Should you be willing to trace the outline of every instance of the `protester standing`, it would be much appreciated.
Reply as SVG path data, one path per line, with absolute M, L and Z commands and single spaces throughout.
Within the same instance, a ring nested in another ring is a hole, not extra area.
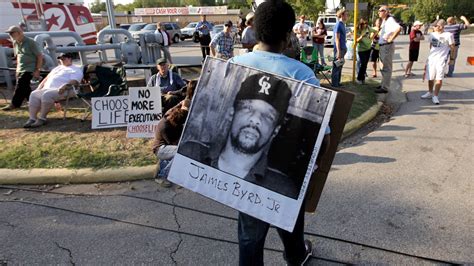
M 202 61 L 203 63 L 207 55 L 210 55 L 210 49 L 209 45 L 211 41 L 210 32 L 210 30 L 211 32 L 213 27 L 211 23 L 206 20 L 206 15 L 202 15 L 201 17 L 201 21 L 196 25 L 196 31 L 198 31 L 199 35 L 199 40 L 201 48 L 202 53 L 202 57 L 203 57 Z
M 155 34 L 157 34 L 161 35 L 161 40 L 162 40 L 160 44 L 160 49 L 163 53 L 164 56 L 170 64 L 172 64 L 172 60 L 171 55 L 169 51 L 169 47 L 171 44 L 171 39 L 169 33 L 166 31 L 165 26 L 163 23 L 159 22 L 157 26 L 158 26 L 156 32 L 155 30 Z
M 466 17 L 461 15 L 460 19 L 465 23 L 461 24 L 456 24 L 456 19 L 453 17 L 449 17 L 447 20 L 448 25 L 444 26 L 444 31 L 449 32 L 453 34 L 455 45 L 455 47 L 450 57 L 447 76 L 452 77 L 454 72 L 455 64 L 457 57 L 460 44 L 460 32 L 463 30 L 467 29 L 470 24 Z
M 413 63 L 417 61 L 418 59 L 420 47 L 420 41 L 425 39 L 420 29 L 423 24 L 423 23 L 419 21 L 415 21 L 409 36 L 410 40 L 409 49 L 409 61 L 406 67 L 405 72 L 405 78 L 407 78 L 414 75 L 411 71 L 412 69 Z
M 334 27 L 334 58 L 332 70 L 331 77 L 332 86 L 337 88 L 341 86 L 340 82 L 342 73 L 342 69 L 344 64 L 344 57 L 347 51 L 346 40 L 346 30 L 345 23 L 348 17 L 346 10 L 342 9 L 337 12 L 338 20 Z
M 444 77 L 444 72 L 449 55 L 455 50 L 455 43 L 453 35 L 449 32 L 443 31 L 446 23 L 442 18 L 435 23 L 434 32 L 430 34 L 428 38 L 430 45 L 430 51 L 425 68 L 424 78 L 428 79 L 428 92 L 421 96 L 422 99 L 427 99 L 431 98 L 434 104 L 439 104 L 439 93 L 442 86 L 442 81 Z
M 368 26 L 368 22 L 364 19 L 360 19 L 357 31 L 357 35 L 359 36 L 356 41 L 357 43 L 357 50 L 360 62 L 360 65 L 357 77 L 357 82 L 360 84 L 365 84 L 365 79 L 367 67 L 370 58 L 371 50 L 371 43 L 370 34 L 373 30 Z
M 313 28 L 313 33 L 312 37 L 313 45 L 313 49 L 316 49 L 318 52 L 318 58 L 320 59 L 321 65 L 326 65 L 324 57 L 324 47 L 325 39 L 327 35 L 327 31 L 323 21 L 322 18 L 317 24 L 317 26 Z
M 243 48 L 247 48 L 250 53 L 253 49 L 253 48 L 257 43 L 257 41 L 255 37 L 255 33 L 253 25 L 254 13 L 255 12 L 249 12 L 246 17 L 246 23 L 245 21 L 246 27 L 242 34 L 242 39 L 241 41 Z
M 224 25 L 224 30 L 215 35 L 210 44 L 211 54 L 214 57 L 220 58 L 226 60 L 232 58 L 234 54 L 234 39 L 232 35 L 231 31 L 233 24 L 229 19 Z
M 381 25 L 381 21 L 383 21 L 379 18 L 378 17 L 375 21 L 374 26 L 372 29 L 372 33 L 371 33 L 370 37 L 372 41 L 371 49 L 370 62 L 372 62 L 372 76 L 373 78 L 377 77 L 377 66 L 379 59 L 379 53 L 380 47 L 378 42 L 379 40 L 379 33 Z
M 307 82 L 316 85 L 320 84 L 311 69 L 302 63 L 287 57 L 281 54 L 288 45 L 290 34 L 295 21 L 294 9 L 287 3 L 283 1 L 267 1 L 260 4 L 255 13 L 255 31 L 259 49 L 243 55 L 232 58 L 231 61 L 240 64 L 248 66 L 298 80 Z M 263 265 L 264 244 L 270 225 L 267 223 L 244 213 L 240 212 L 238 224 L 239 256 L 239 265 Z M 302 206 L 292 232 L 288 232 L 277 228 L 278 233 L 283 243 L 284 249 L 284 258 L 288 265 L 303 265 L 310 256 L 312 251 L 312 245 L 310 241 L 304 239 L 304 206 Z
M 298 23 L 294 25 L 293 30 L 293 31 L 296 35 L 297 36 L 301 47 L 306 47 L 307 43 L 307 37 L 309 33 L 310 29 L 308 25 L 305 22 L 305 15 L 301 15 Z
M 378 13 L 379 17 L 383 19 L 381 27 L 379 40 L 380 50 L 380 59 L 383 65 L 382 69 L 380 71 L 382 75 L 382 80 L 381 85 L 374 91 L 377 93 L 387 93 L 391 83 L 393 61 L 393 57 L 395 49 L 394 41 L 401 31 L 401 27 L 389 13 L 389 8 L 385 5 L 383 5 L 379 8 Z
M 31 92 L 30 81 L 31 83 L 32 78 L 40 79 L 40 71 L 43 61 L 43 55 L 37 43 L 32 39 L 26 36 L 21 28 L 17 26 L 12 26 L 6 31 L 13 40 L 14 53 L 17 59 L 16 78 L 16 85 L 12 99 L 10 104 L 2 109 L 3 111 L 7 111 L 20 108 L 24 100 L 29 99 Z

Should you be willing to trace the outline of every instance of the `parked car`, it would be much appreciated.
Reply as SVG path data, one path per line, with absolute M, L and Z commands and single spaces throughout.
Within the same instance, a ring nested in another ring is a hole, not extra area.
M 210 33 L 211 37 L 211 39 L 213 39 L 215 35 L 216 35 L 224 30 L 224 24 L 213 25 L 213 29 Z M 234 38 L 237 34 L 238 33 L 238 29 L 234 26 L 232 26 L 231 32 Z
M 132 34 L 132 37 L 134 33 L 138 32 L 142 29 L 148 24 L 146 23 L 134 23 L 136 24 L 131 24 L 129 28 L 128 27 L 128 31 Z
M 178 24 L 171 22 L 165 22 L 164 24 L 166 32 L 167 31 L 171 38 L 174 43 L 178 43 L 180 41 L 181 37 L 181 29 Z
M 104 42 L 107 43 L 113 43 L 112 39 L 112 35 L 107 34 L 107 35 L 104 36 Z M 117 41 L 120 42 L 124 42 L 126 38 L 124 35 L 117 35 Z M 110 25 L 108 25 L 101 30 L 105 30 L 110 29 Z M 117 28 L 122 28 L 121 26 Z
M 195 31 L 196 25 L 199 23 L 197 22 L 191 22 L 185 27 L 181 29 L 181 38 L 179 38 L 183 41 L 188 38 L 192 38 L 193 35 Z
M 335 24 L 333 24 L 327 23 L 329 24 L 325 24 L 327 33 L 325 40 L 324 45 L 331 46 L 333 46 L 333 42 L 334 32 L 333 32 Z
M 120 24 L 120 26 L 119 27 L 123 29 L 128 30 L 130 28 L 131 24 Z
M 168 33 L 169 34 L 172 41 L 172 42 L 177 43 L 179 42 L 181 34 L 180 29 L 180 28 L 176 23 L 168 22 L 164 22 L 165 29 Z M 152 23 L 148 24 L 144 27 L 138 32 L 132 34 L 133 38 L 138 41 L 139 39 L 139 34 L 141 33 L 145 33 L 149 32 L 150 33 L 154 33 L 157 29 L 157 23 Z

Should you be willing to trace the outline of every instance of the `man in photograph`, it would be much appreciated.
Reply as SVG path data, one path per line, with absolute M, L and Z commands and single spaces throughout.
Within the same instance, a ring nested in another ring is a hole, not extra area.
M 289 197 L 297 198 L 300 189 L 291 178 L 284 173 L 268 167 L 267 158 L 267 150 L 273 139 L 278 133 L 288 108 L 291 92 L 288 85 L 283 81 L 267 74 L 257 74 L 249 77 L 243 82 L 231 108 L 228 114 L 231 119 L 231 125 L 224 145 L 214 144 L 208 144 L 192 141 L 184 142 L 179 152 L 210 166 L 243 179 L 250 182 Z

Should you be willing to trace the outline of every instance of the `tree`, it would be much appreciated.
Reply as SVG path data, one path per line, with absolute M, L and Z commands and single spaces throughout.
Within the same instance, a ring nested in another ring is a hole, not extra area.
M 456 1 L 448 1 L 448 3 L 446 3 L 445 9 L 443 13 L 444 14 L 448 17 L 449 16 L 455 16 L 459 18 L 460 16 L 464 16 L 471 19 L 471 23 L 474 16 L 474 6 L 472 0 L 460 0 Z
M 316 20 L 318 16 L 319 12 L 324 11 L 325 5 L 325 0 L 288 0 L 287 2 L 293 7 L 297 15 L 305 15 L 308 19 L 312 20 Z
M 100 13 L 102 11 L 106 11 L 106 3 L 104 2 L 101 3 L 100 0 L 95 0 L 92 4 L 91 3 L 89 7 L 92 14 L 93 13 Z
M 405 23 L 409 23 L 414 22 L 415 17 L 413 11 L 410 9 L 406 9 L 401 12 L 401 20 L 405 22 Z
M 441 17 L 445 8 L 446 2 L 443 0 L 418 0 L 415 5 L 414 8 L 414 12 L 418 20 L 426 22 L 432 22 L 439 16 Z

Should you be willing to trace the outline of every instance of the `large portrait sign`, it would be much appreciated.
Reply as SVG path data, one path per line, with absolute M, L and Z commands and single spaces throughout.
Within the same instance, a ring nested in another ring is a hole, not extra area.
M 162 117 L 161 93 L 160 89 L 153 87 L 131 87 L 129 91 L 127 126 L 127 138 L 154 138 L 159 121 Z
M 209 58 L 205 64 L 199 81 L 181 140 L 168 177 L 170 181 L 288 231 L 292 231 L 302 204 L 312 174 L 316 169 L 315 163 L 330 118 L 337 92 L 221 60 Z

